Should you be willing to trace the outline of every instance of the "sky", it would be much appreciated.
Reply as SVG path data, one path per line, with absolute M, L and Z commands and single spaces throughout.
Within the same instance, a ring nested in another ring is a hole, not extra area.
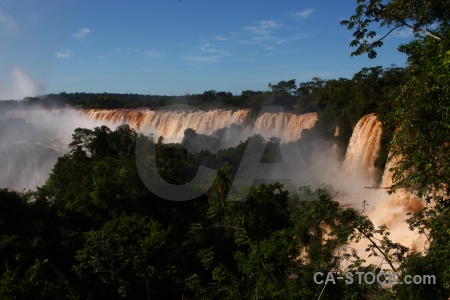
M 326 0 L 156 0 L 141 1 L 109 0 L 0 0 L 0 100 L 13 99 L 59 92 L 128 93 L 163 95 L 181 95 L 202 93 L 208 90 L 224 91 L 239 94 L 245 90 L 266 91 L 269 83 L 275 84 L 282 80 L 295 79 L 297 83 L 309 81 L 314 77 L 325 79 L 350 78 L 363 67 L 405 65 L 406 56 L 396 50 L 398 46 L 409 41 L 413 35 L 406 30 L 394 33 L 387 38 L 376 59 L 371 60 L 366 56 L 350 57 L 352 33 L 338 22 L 349 18 L 355 11 L 355 0 L 332 1 Z M 379 35 L 385 33 L 388 29 L 381 29 Z

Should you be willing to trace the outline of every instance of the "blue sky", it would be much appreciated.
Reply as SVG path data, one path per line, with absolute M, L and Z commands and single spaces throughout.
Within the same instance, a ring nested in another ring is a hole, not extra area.
M 199 93 L 207 90 L 228 91 L 238 95 L 244 90 L 268 90 L 268 84 L 295 78 L 299 82 L 308 81 L 315 76 L 327 79 L 343 77 L 349 78 L 363 67 L 382 66 L 387 67 L 394 63 L 402 67 L 407 59 L 395 49 L 412 38 L 410 32 L 402 31 L 387 38 L 378 58 L 373 61 L 364 56 L 350 58 L 350 44 L 352 34 L 338 23 L 354 13 L 355 1 L 303 0 L 260 1 L 252 0 L 158 0 L 140 1 L 108 0 L 0 0 L 0 99 L 19 98 L 36 94 L 67 92 L 111 92 L 168 95 L 181 95 Z

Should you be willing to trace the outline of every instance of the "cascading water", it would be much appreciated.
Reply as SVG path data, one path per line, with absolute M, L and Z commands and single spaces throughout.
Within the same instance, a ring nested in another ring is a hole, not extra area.
M 233 124 L 242 125 L 247 117 L 249 110 L 242 109 L 233 111 L 218 109 L 207 111 L 158 110 L 154 111 L 146 109 L 83 109 L 79 110 L 67 109 L 54 109 L 50 110 L 8 111 L 6 117 L 22 118 L 29 121 L 34 122 L 44 119 L 47 114 L 54 116 L 70 116 L 71 120 L 77 113 L 82 120 L 78 127 L 85 126 L 91 127 L 102 124 L 113 127 L 123 124 L 127 124 L 135 130 L 146 133 L 152 132 L 175 142 L 181 142 L 185 129 L 190 128 L 201 134 L 209 135 L 219 129 L 229 127 Z M 317 113 L 309 113 L 298 115 L 290 113 L 264 113 L 255 120 L 254 125 L 249 127 L 248 135 L 260 134 L 267 138 L 274 136 L 280 138 L 282 142 L 294 141 L 300 138 L 303 130 L 312 128 L 317 120 Z
M 288 142 L 298 140 L 301 136 L 303 130 L 312 128 L 317 120 L 317 113 L 308 113 L 299 115 L 279 112 L 280 113 L 265 113 L 258 117 L 254 125 L 254 133 L 259 133 L 266 137 L 276 136 L 280 138 L 282 142 Z
M 187 128 L 191 128 L 199 134 L 204 134 L 208 135 L 219 129 L 228 127 L 232 124 L 242 125 L 247 117 L 249 110 L 238 110 L 234 111 L 217 109 L 208 111 L 181 111 L 175 110 L 161 111 L 157 111 L 133 109 L 121 109 L 117 110 L 103 109 L 88 109 L 80 111 L 91 119 L 100 120 L 110 125 L 114 125 L 126 123 L 136 130 L 143 131 L 147 129 L 153 130 L 170 140 L 179 142 L 183 138 L 184 132 Z M 264 113 L 256 119 L 252 131 L 248 134 L 260 134 L 267 138 L 274 136 L 280 138 L 282 142 L 287 142 L 294 141 L 300 138 L 303 130 L 312 128 L 317 120 L 317 113 L 311 113 L 299 115 L 290 113 Z
M 354 130 L 347 151 L 346 157 L 342 166 L 342 170 L 352 178 L 363 178 L 369 181 L 370 189 L 366 189 L 363 193 L 352 193 L 352 198 L 359 197 L 368 201 L 369 206 L 367 210 L 368 215 L 373 224 L 377 227 L 383 224 L 387 226 L 391 234 L 390 238 L 395 242 L 402 244 L 416 250 L 422 250 L 425 246 L 425 238 L 417 232 L 409 230 L 408 225 L 405 221 L 408 217 L 407 213 L 413 213 L 422 210 L 424 206 L 422 201 L 407 191 L 402 189 L 391 194 L 387 194 L 387 188 L 392 187 L 392 173 L 390 170 L 398 160 L 387 161 L 380 186 L 382 188 L 378 189 L 374 186 L 380 171 L 373 165 L 379 154 L 382 131 L 382 123 L 378 121 L 374 114 L 370 114 L 361 118 Z M 364 249 L 368 246 L 368 241 L 356 244 L 352 243 L 350 246 L 358 251 L 359 255 L 368 262 L 376 264 L 382 263 L 382 259 L 377 260 L 377 258 L 368 256 Z M 384 267 L 390 268 L 384 264 Z
M 319 176 L 321 180 L 328 181 L 346 196 L 337 196 L 336 200 L 345 206 L 351 206 L 359 210 L 362 201 L 366 200 L 369 206 L 365 211 L 376 227 L 386 223 L 390 231 L 392 240 L 419 250 L 424 248 L 425 242 L 422 235 L 409 230 L 406 221 L 407 213 L 420 211 L 423 207 L 422 201 L 404 190 L 400 190 L 388 196 L 385 189 L 367 189 L 367 187 L 375 188 L 377 178 L 380 171 L 374 165 L 380 151 L 380 144 L 382 133 L 382 124 L 373 113 L 362 117 L 355 127 L 347 150 L 345 159 L 339 171 L 335 172 L 333 176 Z M 249 110 L 228 111 L 224 110 L 198 111 L 187 112 L 183 111 L 118 110 L 83 110 L 82 113 L 90 118 L 114 125 L 125 123 L 140 131 L 153 128 L 161 135 L 173 140 L 180 141 L 184 134 L 184 129 L 191 128 L 200 134 L 210 134 L 221 128 L 228 127 L 232 124 L 243 124 Z M 311 129 L 317 120 L 317 113 L 311 113 L 300 115 L 280 113 L 264 113 L 256 119 L 249 135 L 258 133 L 267 138 L 274 136 L 280 138 L 282 142 L 294 141 L 300 138 L 304 129 Z M 369 262 L 379 264 L 373 257 L 369 257 L 365 249 L 368 243 L 362 242 L 357 244 L 350 244 L 354 249 L 358 249 L 359 255 Z M 396 161 L 388 161 L 384 173 L 381 187 L 390 187 L 392 183 L 392 175 L 389 171 Z M 329 164 L 330 169 L 334 168 Z
M 374 178 L 377 174 L 378 171 L 374 165 L 374 163 L 378 156 L 380 149 L 380 144 L 382 133 L 382 124 L 373 113 L 362 117 L 354 129 L 347 151 L 343 165 L 343 169 L 347 174 L 355 176 L 362 176 L 366 178 Z
M 369 206 L 365 211 L 376 226 L 386 224 L 392 233 L 391 238 L 396 242 L 422 250 L 425 244 L 421 234 L 409 230 L 407 225 L 404 221 L 407 217 L 406 213 L 420 211 L 423 207 L 423 202 L 404 190 L 400 190 L 388 196 L 385 189 L 368 189 L 364 187 L 375 187 L 375 180 L 378 175 L 374 163 L 379 153 L 382 130 L 382 125 L 373 113 L 363 117 L 356 125 L 348 147 L 344 162 L 341 166 L 330 154 L 332 150 L 317 149 L 314 164 L 316 168 L 311 174 L 318 183 L 330 183 L 335 189 L 335 199 L 345 206 L 351 206 L 359 210 L 362 201 L 366 200 Z M 113 128 L 124 123 L 137 130 L 146 134 L 151 132 L 157 135 L 162 135 L 169 140 L 179 143 L 183 137 L 185 129 L 191 128 L 200 134 L 210 134 L 217 130 L 234 124 L 243 125 L 249 112 L 248 110 L 239 110 L 233 111 L 225 110 L 195 111 L 169 110 L 152 111 L 147 109 L 101 109 L 79 110 L 59 110 L 11 111 L 5 113 L 6 117 L 23 118 L 28 122 L 47 126 L 66 145 L 74 129 L 78 127 L 91 127 L 105 125 Z M 301 137 L 303 130 L 312 128 L 317 120 L 317 114 L 313 113 L 298 115 L 287 113 L 264 113 L 256 119 L 253 126 L 248 125 L 247 136 L 258 133 L 267 138 L 272 136 L 279 137 L 282 142 L 294 141 Z M 387 162 L 381 187 L 388 187 L 392 185 L 392 174 L 388 171 L 396 161 Z M 359 250 L 359 254 L 371 263 L 364 249 L 368 244 L 360 243 L 350 245 Z M 43 183 L 47 175 L 39 173 L 41 176 L 26 187 L 32 188 Z M 51 158 L 46 168 L 39 168 L 49 170 L 57 158 Z M 4 171 L 2 175 L 9 176 Z
M 403 221 L 407 219 L 406 214 L 419 212 L 424 209 L 425 205 L 424 200 L 419 198 L 407 190 L 405 189 L 397 189 L 394 193 L 390 194 L 379 206 L 376 211 L 375 210 L 372 217 L 375 221 L 376 218 L 384 214 L 387 214 L 391 216 L 390 224 L 385 224 L 388 226 L 396 227 L 396 235 L 399 236 L 398 241 L 404 244 L 408 244 L 417 251 L 423 250 L 426 244 L 426 240 L 424 235 L 419 235 L 418 232 L 411 232 L 408 228 L 407 224 Z M 393 185 L 393 173 L 390 169 L 394 167 L 401 159 L 401 157 L 394 157 L 393 159 L 386 162 L 385 168 L 380 186 L 385 190 Z
M 382 132 L 382 124 L 373 113 L 362 117 L 355 127 L 348 146 L 345 159 L 341 167 L 341 174 L 336 178 L 331 178 L 330 182 L 341 189 L 347 195 L 334 198 L 345 206 L 351 206 L 359 210 L 361 202 L 365 199 L 367 206 L 365 212 L 376 227 L 385 224 L 391 233 L 390 238 L 394 241 L 417 250 L 424 249 L 425 239 L 416 231 L 409 230 L 408 225 L 405 221 L 408 217 L 406 213 L 417 212 L 423 209 L 423 202 L 405 190 L 399 190 L 389 195 L 386 188 L 392 186 L 392 173 L 388 170 L 393 167 L 397 160 L 387 161 L 380 190 L 376 185 L 376 179 L 381 173 L 373 164 L 379 155 Z M 350 247 L 358 251 L 358 255 L 369 263 L 382 264 L 382 259 L 370 255 L 365 250 L 368 245 L 368 241 L 362 241 L 358 243 L 350 243 Z
M 228 127 L 232 124 L 242 124 L 247 116 L 249 110 L 238 110 L 234 111 L 226 110 L 194 111 L 164 110 L 153 111 L 144 109 L 120 109 L 116 110 L 110 109 L 89 109 L 80 111 L 91 119 L 103 121 L 112 125 L 127 124 L 134 129 L 140 131 L 145 132 L 149 130 L 163 136 L 168 139 L 173 141 L 180 142 L 184 135 L 184 131 L 189 128 L 193 129 L 200 134 L 211 134 L 215 131 L 222 128 Z
M 145 108 L 139 109 L 36 109 L 0 111 L 0 119 L 7 120 L 11 118 L 23 119 L 27 124 L 33 124 L 32 128 L 45 132 L 45 137 L 40 133 L 26 135 L 36 137 L 22 146 L 30 149 L 37 143 L 44 147 L 62 155 L 67 151 L 67 146 L 70 142 L 73 131 L 78 127 L 89 128 L 105 125 L 113 129 L 119 125 L 127 124 L 134 129 L 145 134 L 153 133 L 156 137 L 164 136 L 166 142 L 181 142 L 184 136 L 184 132 L 188 127 L 194 130 L 199 134 L 209 135 L 220 129 L 229 127 L 233 124 L 243 125 L 250 110 L 243 109 L 234 111 L 218 109 L 207 111 L 188 110 L 178 109 L 153 111 Z M 273 136 L 281 137 L 283 141 L 290 141 L 298 139 L 301 135 L 303 130 L 313 126 L 317 118 L 316 113 L 300 115 L 278 113 L 280 114 L 264 114 L 256 119 L 254 126 L 249 125 L 237 135 L 222 141 L 224 147 L 234 146 L 241 141 L 254 134 L 259 133 L 268 138 Z M 2 155 L 7 158 L 8 163 L 0 163 L 2 171 L 0 175 L 0 185 L 1 181 L 16 189 L 31 188 L 44 183 L 49 171 L 56 162 L 56 154 L 45 161 L 45 166 L 32 171 L 33 164 L 29 163 L 29 170 L 23 172 L 30 174 L 36 172 L 35 180 L 29 183 L 11 186 L 9 182 L 20 182 L 16 180 L 9 180 L 17 176 L 12 172 L 6 172 L 6 166 L 10 170 L 15 170 L 14 166 L 23 164 L 16 159 L 14 154 L 19 151 L 4 150 Z M 20 137 L 11 135 L 1 141 L 6 145 L 0 149 L 11 149 L 5 147 L 10 144 L 6 142 L 10 139 L 15 143 Z M 33 160 L 32 154 L 26 162 Z

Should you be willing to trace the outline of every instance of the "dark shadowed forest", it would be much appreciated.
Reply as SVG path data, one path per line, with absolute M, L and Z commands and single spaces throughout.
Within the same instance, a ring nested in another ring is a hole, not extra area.
M 6 152 L 14 152 L 25 161 L 29 156 L 37 157 L 33 163 L 39 168 L 48 159 L 57 159 L 45 183 L 32 190 L 16 191 L 10 188 L 14 180 L 27 180 L 27 173 L 0 183 L 0 299 L 380 299 L 448 299 L 450 295 L 450 21 L 450 2 L 397 0 L 383 1 L 358 0 L 354 15 L 341 22 L 353 37 L 348 54 L 375 57 L 385 38 L 369 28 L 376 25 L 388 31 L 400 27 L 411 27 L 416 35 L 413 41 L 398 48 L 409 58 L 405 69 L 396 66 L 363 68 L 352 77 L 326 80 L 314 77 L 311 81 L 297 83 L 295 78 L 268 84 L 268 91 L 244 91 L 239 95 L 211 90 L 196 95 L 168 96 L 125 94 L 62 93 L 0 102 L 1 111 L 66 108 L 87 109 L 159 108 L 173 104 L 188 104 L 202 110 L 219 109 L 249 109 L 248 122 L 254 120 L 263 106 L 281 106 L 287 112 L 298 114 L 316 112 L 319 117 L 314 127 L 304 130 L 301 139 L 283 145 L 278 137 L 267 139 L 254 134 L 233 147 L 214 147 L 228 130 L 240 131 L 242 127 L 228 128 L 209 136 L 187 129 L 181 143 L 166 143 L 164 138 L 141 134 L 126 125 L 110 128 L 103 126 L 75 129 L 64 155 L 55 150 L 54 141 L 46 136 L 37 147 L 24 149 L 22 141 L 38 136 L 38 129 L 21 119 L 0 119 L 0 162 L 7 159 Z M 241 159 L 246 155 L 259 156 L 258 149 L 265 149 L 260 162 L 267 164 L 282 163 L 280 152 L 289 147 L 297 147 L 307 167 L 312 168 L 317 150 L 337 146 L 337 160 L 343 162 L 354 128 L 362 117 L 372 113 L 382 122 L 383 128 L 378 157 L 372 166 L 382 170 L 391 161 L 392 183 L 385 192 L 405 191 L 423 200 L 423 209 L 405 215 L 407 225 L 426 241 L 423 248 L 412 247 L 392 241 L 389 225 L 376 226 L 366 213 L 365 199 L 360 199 L 359 207 L 344 206 L 338 199 L 349 197 L 325 182 L 317 187 L 287 185 L 283 182 L 262 182 L 249 187 L 244 195 L 228 197 L 237 173 L 251 178 L 251 166 Z M 196 176 L 200 165 L 216 171 L 211 187 L 199 197 L 188 201 L 171 201 L 155 195 L 144 182 L 157 186 L 165 184 L 184 185 Z M 387 284 L 355 280 L 350 284 L 344 280 L 347 272 L 382 274 L 378 279 L 387 282 L 389 272 L 396 272 L 398 282 L 433 275 L 433 284 Z M 364 243 L 364 256 L 353 248 Z M 381 258 L 382 264 L 372 263 L 372 258 Z M 317 272 L 322 272 L 321 283 L 317 283 Z M 2 170 L 15 167 L 5 163 Z M 11 131 L 17 139 L 10 141 Z

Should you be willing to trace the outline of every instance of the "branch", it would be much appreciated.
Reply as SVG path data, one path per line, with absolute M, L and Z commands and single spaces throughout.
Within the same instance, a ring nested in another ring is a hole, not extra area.
M 388 36 L 391 32 L 398 28 L 404 26 L 402 25 L 398 25 L 396 26 L 389 31 L 389 32 L 379 39 L 376 41 L 378 42 L 382 40 Z
M 442 39 L 442 38 L 435 34 L 434 34 L 428 30 L 426 29 L 418 28 L 416 29 L 436 39 L 437 40 L 441 41 Z
M 411 28 L 414 32 L 419 31 L 434 38 L 439 41 L 443 40 L 442 39 L 441 37 L 436 34 L 434 34 L 431 32 L 429 30 L 414 26 L 408 24 L 400 18 L 398 16 L 394 15 L 393 17 L 401 24 L 410 28 Z
M 364 235 L 372 244 L 384 257 L 388 263 L 391 267 L 394 272 L 397 272 L 397 270 L 393 265 L 391 261 L 388 257 L 376 243 L 362 230 L 358 228 L 358 231 Z
M 429 29 L 424 29 L 410 25 L 405 22 L 400 20 L 400 24 L 391 29 L 391 30 L 382 37 L 381 38 L 377 40 L 377 42 L 381 41 L 385 38 L 392 32 L 398 28 L 404 26 L 405 26 L 412 29 L 414 31 L 419 31 L 428 35 L 440 41 L 442 40 L 442 38 L 428 30 Z

